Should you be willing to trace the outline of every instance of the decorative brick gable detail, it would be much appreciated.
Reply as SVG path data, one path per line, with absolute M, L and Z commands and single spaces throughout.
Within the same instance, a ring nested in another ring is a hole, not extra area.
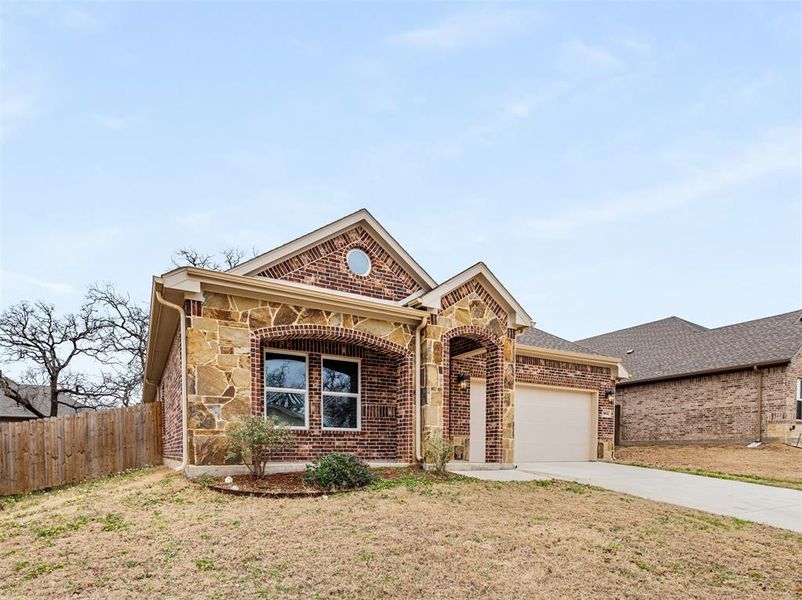
M 163 456 L 169 459 L 182 460 L 183 456 L 182 413 L 182 389 L 180 336 L 176 333 L 171 347 L 159 387 L 158 395 L 162 403 L 163 423 Z
M 473 279 L 445 295 L 441 299 L 441 307 L 444 309 L 457 303 L 474 292 L 502 322 L 506 324 L 508 318 L 508 314 L 486 289 L 477 280 Z
M 321 243 L 258 273 L 259 276 L 296 282 L 334 290 L 353 293 L 387 300 L 400 301 L 421 288 L 411 275 L 387 253 L 380 243 L 373 238 L 363 227 L 357 226 L 331 239 Z M 356 275 L 349 270 L 346 261 L 348 251 L 357 247 L 367 253 L 371 261 L 371 269 L 368 275 L 363 277 Z

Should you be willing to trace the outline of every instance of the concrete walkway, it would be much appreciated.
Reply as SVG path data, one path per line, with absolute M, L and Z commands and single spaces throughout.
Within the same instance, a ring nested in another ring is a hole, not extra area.
M 781 528 L 802 532 L 802 491 L 646 468 L 600 462 L 544 462 L 518 464 L 518 472 L 589 484 L 653 500 L 756 522 Z

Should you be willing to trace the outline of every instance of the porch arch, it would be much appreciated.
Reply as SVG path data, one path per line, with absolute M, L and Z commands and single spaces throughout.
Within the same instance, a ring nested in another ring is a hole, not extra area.
M 397 461 L 412 462 L 413 458 L 413 356 L 410 350 L 401 345 L 368 333 L 348 328 L 320 325 L 308 325 L 302 324 L 266 327 L 252 330 L 250 336 L 251 382 L 251 414 L 261 414 L 264 395 L 264 366 L 262 358 L 262 350 L 265 344 L 276 341 L 288 341 L 303 340 L 341 343 L 368 349 L 381 354 L 392 356 L 398 361 L 400 375 L 398 385 L 398 398 L 396 407 Z
M 443 434 L 450 439 L 452 435 L 451 426 L 451 386 L 452 382 L 451 363 L 451 343 L 453 339 L 461 337 L 476 341 L 485 349 L 486 405 L 486 419 L 485 458 L 486 462 L 502 462 L 503 401 L 504 393 L 503 383 L 504 357 L 503 342 L 493 333 L 485 328 L 473 325 L 462 325 L 454 328 L 443 334 L 442 342 L 443 394 Z

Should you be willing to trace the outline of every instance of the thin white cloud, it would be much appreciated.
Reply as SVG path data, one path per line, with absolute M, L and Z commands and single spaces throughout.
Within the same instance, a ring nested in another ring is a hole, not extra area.
M 456 50 L 467 47 L 487 45 L 520 33 L 542 18 L 539 13 L 531 9 L 493 8 L 495 9 L 475 10 L 454 14 L 435 25 L 408 30 L 392 35 L 388 40 L 391 44 L 426 50 Z
M 101 21 L 94 15 L 83 8 L 72 6 L 59 15 L 58 20 L 61 26 L 68 30 L 82 32 L 97 31 L 101 26 Z
M 765 138 L 742 148 L 724 161 L 705 169 L 694 168 L 682 179 L 655 187 L 628 193 L 621 196 L 545 218 L 532 219 L 528 223 L 528 230 L 544 236 L 559 237 L 570 235 L 581 229 L 597 225 L 605 225 L 649 214 L 660 213 L 705 200 L 716 194 L 740 185 L 744 185 L 764 177 L 785 172 L 802 171 L 802 157 L 799 140 L 799 126 L 776 131 Z
M 433 145 L 433 153 L 438 156 L 449 158 L 460 155 L 465 148 L 477 141 L 486 140 L 510 128 L 517 126 L 531 118 L 538 108 L 554 101 L 570 90 L 571 86 L 567 81 L 555 80 L 544 84 L 534 93 L 518 96 L 503 103 L 495 113 L 490 115 L 483 121 Z
M 575 39 L 568 42 L 563 46 L 565 50 L 571 58 L 591 67 L 605 69 L 614 68 L 621 65 L 621 59 L 612 52 L 603 47 L 585 42 L 580 40 Z
M 23 94 L 5 93 L 0 96 L 0 136 L 5 137 L 16 129 L 20 124 L 33 116 L 36 110 L 36 104 L 33 96 L 29 94 Z
M 132 123 L 133 119 L 132 117 L 125 116 L 103 115 L 92 115 L 92 119 L 95 123 L 104 128 L 113 131 L 119 131 L 124 129 Z
M 7 291 L 15 289 L 26 289 L 34 288 L 58 294 L 68 294 L 76 291 L 74 287 L 68 283 L 49 281 L 10 271 L 5 270 L 0 272 L 3 283 L 3 288 Z

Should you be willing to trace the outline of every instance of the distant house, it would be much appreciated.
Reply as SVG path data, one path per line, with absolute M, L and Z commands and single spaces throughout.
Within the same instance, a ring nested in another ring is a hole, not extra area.
M 11 422 L 31 420 L 37 418 L 35 414 L 5 395 L 0 390 L 0 422 Z M 46 416 L 50 415 L 50 392 L 48 386 L 28 385 L 19 385 L 19 390 L 27 396 L 33 398 L 32 403 L 34 407 Z M 69 394 L 62 394 L 61 399 L 65 404 L 59 405 L 58 416 L 62 416 L 79 412 L 86 409 L 74 406 L 77 404 Z
M 802 309 L 787 313 L 712 329 L 675 317 L 665 319 L 577 341 L 581 345 L 593 351 L 620 358 L 630 377 L 616 384 L 617 440 L 623 444 L 662 442 L 750 441 L 757 439 L 783 439 L 794 443 L 802 432 Z

